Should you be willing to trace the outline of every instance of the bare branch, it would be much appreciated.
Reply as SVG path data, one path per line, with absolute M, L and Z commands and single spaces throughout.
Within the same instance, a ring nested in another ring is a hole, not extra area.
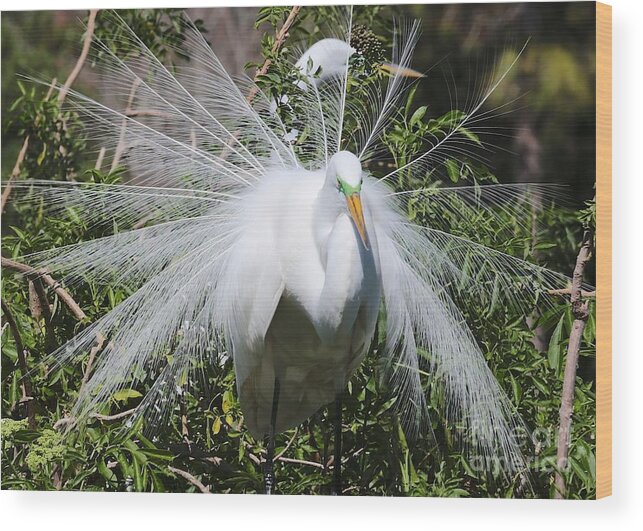
M 113 172 L 118 166 L 120 159 L 125 148 L 125 140 L 128 121 L 126 117 L 124 117 L 121 124 L 121 129 L 118 142 L 112 160 L 110 171 Z M 132 84 L 129 95 L 128 94 L 127 106 L 125 110 L 125 116 L 135 116 L 131 113 L 135 112 L 132 107 L 137 91 L 142 81 L 141 79 L 137 77 Z
M 66 305 L 78 320 L 81 321 L 87 318 L 84 312 L 69 293 L 56 281 L 46 272 L 4 257 L 1 257 L 1 266 L 23 274 L 30 279 L 39 279 L 55 291 L 55 292 Z
M 284 44 L 290 29 L 294 23 L 301 9 L 301 6 L 293 6 L 292 10 L 283 25 L 277 33 L 271 52 L 273 56 Z M 261 67 L 257 69 L 254 78 L 255 81 L 261 76 L 266 74 L 272 62 L 272 58 L 267 57 Z M 251 102 L 259 91 L 258 87 L 255 85 L 248 94 L 247 101 Z
M 37 300 L 38 309 L 44 318 L 45 326 L 45 349 L 47 353 L 53 351 L 56 345 L 54 332 L 51 321 L 52 317 L 51 310 L 45 289 L 43 283 L 42 278 L 38 277 L 29 279 L 29 287 L 32 288 Z M 37 319 L 40 317 L 34 317 Z
M 82 381 L 79 390 L 79 394 L 83 389 L 89 379 L 89 376 L 91 372 L 96 354 L 103 348 L 104 343 L 106 339 L 100 332 L 97 332 L 96 337 L 96 343 L 90 350 L 89 358 L 84 372 Z
M 549 290 L 546 292 L 550 295 L 568 296 L 572 294 L 572 290 L 570 287 L 565 289 L 555 289 Z M 596 291 L 589 291 L 581 290 L 581 296 L 584 298 L 596 298 Z
M 76 420 L 75 417 L 67 416 L 58 420 L 53 424 L 53 428 L 54 430 L 58 430 L 68 425 L 72 426 L 76 424 Z
M 285 41 L 288 36 L 288 32 L 294 23 L 301 9 L 301 6 L 293 6 L 289 15 L 281 28 L 276 34 L 275 41 L 271 49 L 271 55 L 274 56 L 278 50 L 282 47 Z M 260 76 L 266 74 L 272 62 L 271 58 L 267 57 L 261 67 L 259 67 L 255 73 L 253 80 L 255 82 L 246 97 L 246 101 L 251 104 L 253 100 L 260 90 L 256 82 Z M 233 141 L 238 141 L 240 130 L 233 133 L 228 145 L 228 148 L 222 153 L 221 157 L 225 160 L 230 152 L 229 147 Z
M 75 81 L 83 67 L 89 52 L 94 33 L 96 17 L 98 12 L 97 8 L 89 11 L 87 27 L 80 56 L 79 56 L 75 65 L 61 89 L 58 96 L 59 105 L 63 103 L 71 86 Z
M 562 499 L 565 495 L 565 479 L 562 472 L 567 468 L 571 426 L 571 418 L 573 410 L 573 403 L 576 374 L 580 348 L 584 329 L 589 315 L 589 309 L 588 302 L 583 300 L 581 289 L 584 269 L 592 254 L 592 244 L 593 236 L 590 230 L 585 230 L 572 277 L 572 283 L 570 301 L 572 308 L 572 312 L 575 318 L 573 323 L 568 346 L 564 374 L 562 396 L 560 411 L 560 422 L 558 435 L 557 464 L 555 478 L 555 499 Z
M 103 162 L 106 151 L 106 147 L 101 147 L 95 164 L 95 170 L 100 170 L 102 166 L 102 162 Z
M 4 212 L 5 205 L 12 190 L 12 186 L 13 182 L 17 177 L 20 174 L 21 168 L 25 158 L 29 143 L 29 135 L 27 135 L 24 140 L 22 147 L 19 153 L 15 164 L 10 177 L 6 184 L 1 197 L 0 212 Z
M 284 448 L 275 458 L 275 460 L 277 460 L 281 458 L 287 451 L 290 448 L 298 434 L 298 428 L 296 428 L 294 433 L 293 435 Z
M 89 417 L 100 421 L 109 422 L 122 419 L 127 417 L 137 412 L 137 407 L 124 411 L 111 415 L 105 415 L 98 413 L 92 413 Z M 68 425 L 72 426 L 76 424 L 77 420 L 74 416 L 67 416 L 60 419 L 54 423 L 53 428 L 57 430 Z
M 168 469 L 175 474 L 184 478 L 190 483 L 198 488 L 202 493 L 206 494 L 210 494 L 210 489 L 206 486 L 194 476 L 188 472 L 168 465 Z
M 90 417 L 97 420 L 104 421 L 110 421 L 119 420 L 127 417 L 137 412 L 137 407 L 131 409 L 111 415 L 105 415 L 97 413 L 93 413 Z
M 324 469 L 324 465 L 316 462 L 298 459 L 283 457 L 281 457 L 277 460 L 284 462 L 303 465 L 310 466 L 321 469 L 322 470 Z

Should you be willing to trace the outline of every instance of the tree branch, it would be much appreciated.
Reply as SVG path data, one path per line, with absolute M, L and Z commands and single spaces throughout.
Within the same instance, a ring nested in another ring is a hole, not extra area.
M 276 54 L 283 45 L 288 36 L 288 32 L 294 23 L 301 9 L 301 6 L 293 6 L 285 22 L 276 35 L 275 41 L 271 49 L 271 55 Z M 257 69 L 253 79 L 256 81 L 261 76 L 267 73 L 272 63 L 271 57 L 267 57 L 261 67 Z M 251 102 L 259 91 L 259 89 L 255 84 L 248 94 L 247 101 Z
M 81 393 L 84 387 L 89 379 L 89 376 L 93 367 L 93 363 L 96 355 L 102 348 L 106 339 L 100 332 L 97 332 L 96 337 L 96 343 L 90 350 L 89 358 L 83 376 L 79 390 L 79 394 Z
M 137 412 L 138 407 L 134 407 L 134 408 L 121 412 L 111 415 L 105 415 L 97 413 L 93 413 L 90 417 L 97 420 L 104 421 L 110 421 L 119 420 L 127 417 Z
M 137 412 L 138 407 L 134 407 L 134 408 L 127 410 L 111 415 L 105 415 L 98 413 L 89 414 L 89 418 L 95 419 L 101 421 L 108 422 L 125 418 Z M 70 425 L 72 426 L 76 424 L 77 420 L 74 416 L 66 416 L 54 422 L 53 428 L 57 430 L 65 426 Z
M 312 461 L 283 457 L 283 456 L 278 458 L 279 461 L 290 463 L 303 465 L 310 466 L 323 470 L 325 468 L 323 464 Z
M 19 365 L 21 373 L 22 402 L 26 402 L 27 416 L 30 429 L 36 429 L 35 410 L 35 404 L 33 395 L 33 391 L 26 360 L 26 353 L 17 324 L 7 304 L 2 299 L 1 304 L 2 311 L 12 333 L 16 347 Z
M 26 275 L 30 280 L 39 279 L 54 290 L 54 291 L 67 306 L 76 318 L 81 321 L 87 318 L 84 312 L 69 293 L 56 281 L 46 272 L 4 257 L 1 257 L 1 266 Z
M 280 453 L 276 455 L 274 459 L 277 460 L 284 456 L 288 449 L 290 448 L 298 434 L 298 428 L 296 428 L 294 433 L 284 448 Z
M 210 494 L 210 489 L 195 477 L 191 474 L 186 471 L 170 466 L 168 466 L 168 470 L 181 477 L 185 479 L 190 483 L 198 488 L 202 493 L 206 494 Z
M 95 170 L 99 171 L 101 169 L 104 158 L 106 152 L 106 148 L 105 147 L 101 147 L 95 164 Z
M 52 326 L 52 316 L 46 292 L 41 277 L 29 279 L 30 297 L 31 300 L 31 292 L 33 291 L 37 308 L 33 308 L 36 314 L 32 316 L 37 320 L 41 317 L 37 314 L 39 311 L 45 322 L 45 351 L 48 353 L 52 352 L 56 344 L 54 333 Z
M 557 468 L 555 476 L 555 499 L 561 499 L 565 497 L 565 480 L 563 472 L 567 467 L 571 428 L 571 418 L 573 410 L 573 403 L 576 374 L 580 348 L 584 329 L 589 315 L 589 307 L 588 302 L 583 300 L 581 287 L 585 267 L 591 257 L 593 236 L 592 231 L 586 230 L 583 235 L 581 247 L 577 257 L 576 264 L 573 272 L 570 301 L 574 318 L 568 346 L 564 374 L 562 395 L 560 411 L 560 422 L 558 436 L 557 459 Z
M 19 153 L 13 169 L 9 179 L 5 186 L 5 188 L 2 193 L 0 207 L 0 213 L 4 211 L 5 205 L 11 192 L 12 188 L 13 182 L 18 176 L 20 174 L 21 168 L 25 158 L 29 143 L 29 135 L 27 135 L 24 140 L 22 147 Z
M 554 289 L 546 291 L 550 295 L 557 295 L 564 296 L 572 294 L 572 288 L 566 288 L 564 289 Z M 581 296 L 584 298 L 596 298 L 596 291 L 589 291 L 581 290 Z
M 89 12 L 88 22 L 82 49 L 75 65 L 61 89 L 58 96 L 59 105 L 63 103 L 71 86 L 75 81 L 79 74 L 87 58 L 93 37 L 95 28 L 95 22 L 98 10 L 94 9 Z
M 134 114 L 136 111 L 132 109 L 132 107 L 137 91 L 143 80 L 137 77 L 132 84 L 128 97 L 127 104 L 125 111 L 125 116 L 122 121 L 121 125 L 121 129 L 118 142 L 112 160 L 110 172 L 113 172 L 118 166 L 120 159 L 125 148 L 125 142 L 128 119 L 125 117 L 130 116 L 138 116 Z

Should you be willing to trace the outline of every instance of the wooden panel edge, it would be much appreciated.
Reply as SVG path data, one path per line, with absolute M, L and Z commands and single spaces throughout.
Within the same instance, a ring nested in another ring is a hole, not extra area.
M 601 498 L 612 494 L 612 251 L 612 91 L 612 6 L 596 2 L 596 213 L 597 217 L 596 246 L 597 289 L 596 306 L 597 332 L 596 373 L 596 498 Z

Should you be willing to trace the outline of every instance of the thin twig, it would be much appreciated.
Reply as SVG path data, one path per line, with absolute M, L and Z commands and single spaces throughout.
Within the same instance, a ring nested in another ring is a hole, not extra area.
M 26 155 L 29 143 L 29 135 L 27 135 L 24 140 L 22 147 L 19 153 L 13 169 L 9 179 L 6 184 L 1 197 L 0 212 L 4 212 L 5 205 L 7 201 L 12 189 L 13 181 L 17 178 L 21 171 L 22 164 Z
M 79 394 L 81 393 L 84 387 L 89 379 L 89 376 L 93 367 L 93 363 L 96 355 L 103 347 L 104 343 L 106 339 L 100 332 L 97 332 L 96 337 L 96 343 L 90 350 L 89 358 L 83 376 L 79 390 Z
M 324 470 L 324 466 L 323 464 L 311 461 L 304 460 L 292 458 L 283 457 L 279 457 L 279 461 L 290 463 L 310 466 Z
M 53 425 L 53 429 L 55 430 L 59 430 L 59 429 L 68 425 L 72 426 L 76 424 L 76 418 L 71 416 L 66 416 L 56 421 Z
M 261 465 L 264 461 L 264 460 L 249 452 L 248 451 L 247 455 L 249 459 L 255 463 L 255 465 Z
M 45 96 L 45 100 L 49 100 L 52 95 L 55 88 L 56 88 L 57 83 L 57 79 L 55 76 L 50 83 L 48 90 Z M 37 119 L 41 118 L 39 116 Z
M 324 470 L 325 468 L 324 464 L 312 461 L 293 458 L 284 457 L 284 453 L 287 451 L 294 441 L 298 433 L 297 429 L 282 452 L 275 456 L 274 461 L 278 461 L 309 466 Z M 247 452 L 247 457 L 257 465 L 260 465 L 266 461 L 263 455 L 258 456 L 250 452 Z M 261 454 L 265 453 L 265 450 L 261 450 Z M 330 461 L 327 466 L 331 464 Z
M 296 428 L 294 433 L 284 448 L 275 458 L 275 461 L 279 459 L 286 453 L 293 443 L 295 439 L 298 434 L 298 428 Z
M 574 394 L 577 367 L 581 343 L 584 329 L 589 316 L 589 307 L 588 302 L 583 300 L 581 290 L 584 269 L 592 254 L 592 244 L 593 236 L 591 231 L 585 230 L 580 250 L 578 254 L 572 278 L 572 283 L 570 301 L 574 318 L 567 351 L 560 411 L 560 422 L 558 435 L 557 464 L 555 478 L 555 485 L 556 491 L 554 496 L 557 500 L 564 498 L 566 489 L 563 471 L 567 468 Z
M 323 470 L 325 468 L 323 464 L 317 462 L 281 456 L 273 460 L 278 461 L 295 464 L 299 464 L 314 467 Z M 245 455 L 258 466 L 265 462 L 265 457 L 261 457 L 249 452 Z
M 97 420 L 110 422 L 109 421 L 119 420 L 127 417 L 137 412 L 138 406 L 133 408 L 116 414 L 110 415 L 105 415 L 97 413 L 93 413 L 90 417 Z
M 118 142 L 112 160 L 110 171 L 111 172 L 115 171 L 118 166 L 120 159 L 125 148 L 125 143 L 128 120 L 126 116 L 135 116 L 136 111 L 131 108 L 134 101 L 138 88 L 142 82 L 141 78 L 137 77 L 132 84 L 128 97 L 127 104 L 125 111 L 125 116 L 121 123 L 121 129 Z
M 101 169 L 104 158 L 106 152 L 106 148 L 105 147 L 101 147 L 95 164 L 95 170 L 99 171 Z
M 202 493 L 206 494 L 210 494 L 210 489 L 206 486 L 194 476 L 188 472 L 168 465 L 168 469 L 175 474 L 184 478 L 190 483 L 198 488 Z
M 98 12 L 97 8 L 89 11 L 87 27 L 80 56 L 79 56 L 75 65 L 61 89 L 58 96 L 59 105 L 63 103 L 71 86 L 75 81 L 83 67 L 89 52 L 94 33 L 96 17 Z
M 26 404 L 29 428 L 36 429 L 35 410 L 35 404 L 33 394 L 33 390 L 26 360 L 26 353 L 16 321 L 7 304 L 2 299 L 1 304 L 2 311 L 12 333 L 16 347 L 19 366 L 22 374 L 21 377 L 22 399 Z
M 88 18 L 88 22 L 81 52 L 74 67 L 63 85 L 59 91 L 58 96 L 58 105 L 61 107 L 72 85 L 75 81 L 83 67 L 88 55 L 93 37 L 95 25 L 95 21 L 98 10 L 90 10 Z M 63 114 L 61 122 L 63 130 L 67 131 L 67 121 Z M 61 144 L 58 150 L 64 157 L 67 152 L 65 146 Z M 60 138 L 60 133 L 56 132 L 54 136 L 59 142 Z M 74 177 L 72 172 L 71 176 Z
M 288 36 L 288 32 L 294 23 L 301 9 L 301 6 L 293 6 L 286 20 L 281 28 L 276 35 L 275 41 L 271 49 L 271 55 L 274 56 L 283 45 Z M 257 81 L 259 77 L 267 73 L 272 63 L 271 57 L 267 57 L 261 67 L 257 69 L 254 77 L 254 81 Z M 252 101 L 260 89 L 255 84 L 248 94 L 247 99 L 248 103 Z
M 284 44 L 288 36 L 288 32 L 294 23 L 296 18 L 301 10 L 301 6 L 293 6 L 286 20 L 283 25 L 277 33 L 275 37 L 275 41 L 271 49 L 271 55 L 274 56 Z M 250 105 L 260 89 L 256 83 L 259 77 L 266 74 L 272 62 L 271 58 L 267 57 L 261 67 L 257 69 L 253 78 L 254 84 L 246 96 L 246 100 Z M 231 151 L 231 147 L 234 142 L 239 142 L 238 139 L 241 131 L 237 129 L 231 136 L 227 144 L 226 149 L 221 153 L 221 159 L 226 160 Z
M 52 352 L 56 344 L 52 320 L 52 315 L 47 296 L 43 283 L 42 278 L 39 277 L 35 278 L 31 278 L 29 281 L 30 286 L 32 286 L 37 298 L 40 311 L 41 311 L 45 322 L 45 350 L 47 353 Z
M 76 318 L 81 321 L 87 318 L 84 312 L 69 293 L 56 281 L 46 272 L 4 257 L 1 257 L 1 266 L 23 274 L 30 279 L 39 279 L 55 291 L 55 292 L 66 305 Z
M 20 174 L 29 144 L 30 136 L 26 135 L 24 141 L 9 179 L 2 194 L 0 209 L 0 213 L 4 212 L 4 208 L 13 188 L 13 183 Z M 57 83 L 57 78 L 54 77 L 51 82 L 45 97 L 45 101 L 49 100 Z M 38 114 L 35 119 L 35 125 L 38 125 L 42 115 Z
M 134 407 L 134 408 L 127 410 L 111 415 L 106 415 L 98 413 L 89 414 L 89 418 L 94 419 L 105 422 L 109 422 L 122 419 L 132 415 L 138 411 L 138 407 Z M 74 416 L 65 416 L 54 423 L 53 428 L 57 430 L 58 429 L 65 426 L 70 425 L 72 426 L 76 424 L 77 420 Z
M 546 292 L 550 295 L 570 296 L 572 293 L 572 288 L 566 288 L 564 289 L 555 289 L 549 290 Z M 596 298 L 596 291 L 589 291 L 581 290 L 581 296 L 584 298 Z

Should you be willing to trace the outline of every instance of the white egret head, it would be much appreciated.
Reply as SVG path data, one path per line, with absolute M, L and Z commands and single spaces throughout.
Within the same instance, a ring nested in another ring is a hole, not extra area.
M 333 156 L 330 160 L 327 171 L 327 182 L 332 183 L 345 197 L 348 211 L 359 234 L 365 248 L 369 250 L 369 242 L 364 219 L 363 210 L 360 194 L 362 185 L 362 168 L 359 159 L 353 154 L 347 151 L 340 151 Z

